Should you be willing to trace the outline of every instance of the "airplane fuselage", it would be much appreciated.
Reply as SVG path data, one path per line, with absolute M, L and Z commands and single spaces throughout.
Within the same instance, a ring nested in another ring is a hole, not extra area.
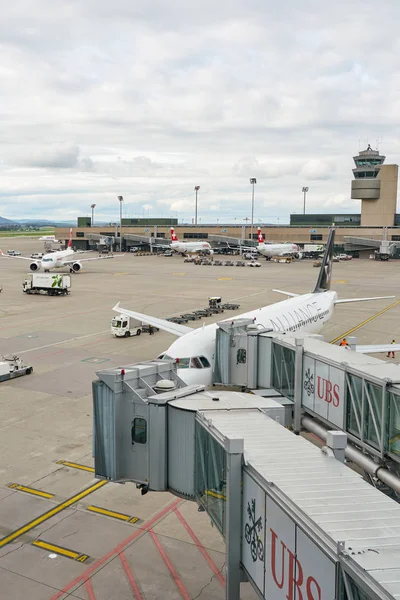
M 269 258 L 274 256 L 278 256 L 294 254 L 299 252 L 299 247 L 295 244 L 290 243 L 274 244 L 270 244 L 260 243 L 258 246 L 258 252 L 263 255 Z
M 40 261 L 40 266 L 44 271 L 48 271 L 55 268 L 60 268 L 65 267 L 65 260 L 71 258 L 75 252 L 71 249 L 66 249 L 66 250 L 45 254 Z
M 278 332 L 307 333 L 318 333 L 333 314 L 335 300 L 337 299 L 337 293 L 333 291 L 329 291 L 322 293 L 310 293 L 292 298 L 239 315 L 229 321 L 241 318 L 251 318 L 260 329 L 265 328 Z M 205 357 L 210 364 L 210 368 L 195 368 L 190 366 L 190 360 L 188 368 L 178 368 L 178 375 L 188 384 L 199 384 L 212 385 L 212 373 L 214 365 L 214 355 L 217 324 L 215 323 L 194 330 L 179 338 L 171 345 L 165 353 L 165 358 L 179 359 L 184 365 L 189 362 L 181 360 L 196 357 Z
M 172 241 L 171 245 L 171 249 L 179 253 L 185 254 L 188 253 L 207 252 L 211 253 L 212 252 L 210 244 L 207 242 L 188 242 Z

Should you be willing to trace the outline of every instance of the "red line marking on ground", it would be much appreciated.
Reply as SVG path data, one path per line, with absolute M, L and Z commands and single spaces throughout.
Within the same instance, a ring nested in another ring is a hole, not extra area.
M 169 570 L 184 600 L 191 600 L 190 596 L 183 583 L 179 575 L 160 542 L 157 536 L 150 527 L 149 533 L 161 556 Z
M 67 593 L 78 584 L 82 582 L 86 582 L 98 568 L 104 564 L 108 560 L 114 556 L 119 554 L 134 540 L 142 534 L 148 531 L 154 524 L 156 522 L 167 514 L 174 511 L 175 507 L 183 500 L 177 499 L 157 513 L 143 526 L 136 531 L 101 558 L 98 560 L 82 574 L 77 577 L 49 599 L 52 600 L 57 600 Z
M 141 593 L 135 578 L 130 568 L 127 560 L 123 552 L 119 553 L 119 557 L 131 587 L 134 595 L 137 600 L 143 600 L 143 597 Z
M 218 579 L 222 586 L 225 586 L 225 579 L 224 577 L 211 557 L 194 532 L 181 513 L 178 508 L 175 508 L 174 512 L 188 533 L 195 543 L 201 553 Z
M 85 582 L 85 586 L 86 590 L 89 600 L 96 600 L 96 599 L 92 585 L 90 580 L 88 580 Z

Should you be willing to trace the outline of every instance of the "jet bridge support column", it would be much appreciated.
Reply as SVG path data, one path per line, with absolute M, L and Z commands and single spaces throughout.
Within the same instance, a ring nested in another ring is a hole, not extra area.
M 227 485 L 226 486 L 226 531 L 225 535 L 226 545 L 226 600 L 240 600 L 240 593 L 241 571 L 240 563 L 241 559 L 241 535 L 242 527 L 241 523 L 242 515 L 242 491 L 241 487 L 242 475 L 242 458 L 244 450 L 244 442 L 243 438 L 237 438 L 233 437 L 225 440 Z
M 302 405 L 303 368 L 303 362 L 304 338 L 295 338 L 295 369 L 294 392 L 294 424 L 293 426 L 295 433 L 300 433 L 301 429 Z

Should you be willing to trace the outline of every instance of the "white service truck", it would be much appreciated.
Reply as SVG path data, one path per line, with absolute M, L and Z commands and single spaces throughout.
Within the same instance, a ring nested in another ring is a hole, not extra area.
M 122 315 L 118 315 L 112 319 L 111 324 L 111 333 L 116 337 L 129 337 L 132 335 L 140 335 L 142 332 L 142 324 L 138 321 L 133 319 L 128 316 Z
M 23 291 L 28 294 L 41 294 L 39 293 L 50 295 L 66 295 L 70 293 L 71 280 L 70 275 L 62 273 L 58 274 L 44 273 L 32 273 L 27 275 L 23 283 Z
M 26 366 L 23 362 L 19 357 L 14 355 L 4 357 L 0 357 L 0 382 L 8 380 L 17 377 L 32 373 L 34 367 L 30 366 Z

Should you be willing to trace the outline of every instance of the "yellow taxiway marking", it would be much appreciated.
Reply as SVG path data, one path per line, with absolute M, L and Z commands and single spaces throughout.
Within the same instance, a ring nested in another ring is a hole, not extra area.
M 8 485 L 9 489 L 14 489 L 20 491 L 21 491 L 32 494 L 33 495 L 45 498 L 50 499 L 54 497 L 54 494 L 49 493 L 39 490 L 25 486 L 15 483 Z
M 184 272 L 179 272 L 175 273 L 172 273 L 173 276 L 184 276 L 188 273 Z
M 35 540 L 32 544 L 33 546 L 38 547 L 44 550 L 52 552 L 68 558 L 70 558 L 79 562 L 86 562 L 90 556 L 83 554 L 70 550 L 66 548 L 51 544 L 41 540 Z
M 222 277 L 217 279 L 220 281 L 230 281 L 233 279 L 230 277 Z
M 128 275 L 130 273 L 126 272 L 116 272 L 118 273 L 114 273 L 114 276 Z
M 103 515 L 122 520 L 126 522 L 132 523 L 136 523 L 139 519 L 138 517 L 134 517 L 125 514 L 94 506 L 87 506 L 87 510 Z
M 86 472 L 94 473 L 94 468 L 76 463 L 62 460 L 58 460 L 56 464 L 62 465 L 67 467 L 74 468 L 79 470 L 88 471 Z
M 19 528 L 7 536 L 0 539 L 0 548 L 1 548 L 23 535 L 67 508 L 74 504 L 108 483 L 106 480 L 101 480 L 90 486 L 81 492 L 70 498 L 64 502 L 57 505 L 53 508 Z
M 226 500 L 226 496 L 220 493 L 215 492 L 210 490 L 206 490 L 204 494 L 218 499 L 222 499 Z
M 347 284 L 348 282 L 348 280 L 333 280 L 332 283 L 339 284 Z
M 374 315 L 368 318 L 354 327 L 344 333 L 331 341 L 330 343 L 333 344 L 337 343 L 340 340 L 346 337 L 350 334 L 367 324 L 378 317 L 399 304 L 400 300 L 398 300 L 393 303 L 380 311 Z

